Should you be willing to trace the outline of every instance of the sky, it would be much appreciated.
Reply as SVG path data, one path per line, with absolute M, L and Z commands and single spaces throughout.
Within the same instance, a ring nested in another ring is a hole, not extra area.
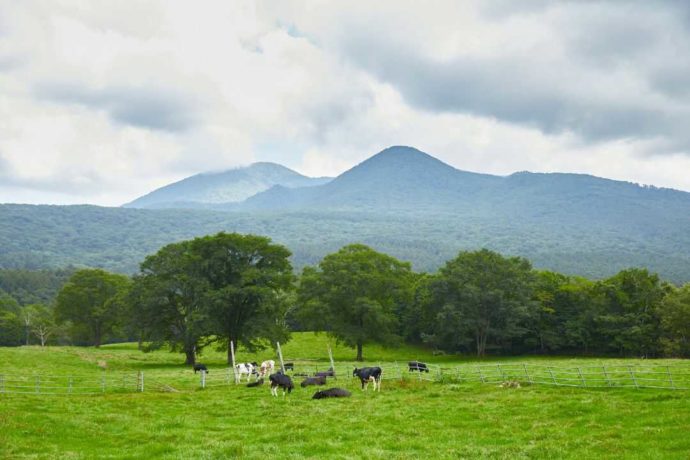
M 200 172 L 225 170 L 259 161 L 277 162 L 310 176 L 335 176 L 391 145 L 411 145 L 463 170 L 505 175 L 518 171 L 586 173 L 614 179 L 690 191 L 690 2 L 675 0 L 548 1 L 544 0 L 354 1 L 200 1 L 0 0 L 0 203 L 93 204 L 116 207 L 163 185 Z

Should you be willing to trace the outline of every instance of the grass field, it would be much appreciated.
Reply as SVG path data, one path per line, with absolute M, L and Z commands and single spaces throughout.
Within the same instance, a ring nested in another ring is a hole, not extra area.
M 40 347 L 0 348 L 0 374 L 23 373 L 31 380 L 37 375 L 88 377 L 98 382 L 99 376 L 124 376 L 143 371 L 147 381 L 146 392 L 116 391 L 92 395 L 0 394 L 0 458 L 422 458 L 690 458 L 690 392 L 655 389 L 607 388 L 602 389 L 525 385 L 517 389 L 469 381 L 434 383 L 409 378 L 384 380 L 381 393 L 361 392 L 355 380 L 341 375 L 333 384 L 352 390 L 352 398 L 333 400 L 311 400 L 314 389 L 297 388 L 289 397 L 272 398 L 267 387 L 253 389 L 230 384 L 199 389 L 199 378 L 181 364 L 182 356 L 163 351 L 141 354 L 131 343 L 94 348 Z M 385 369 L 414 358 L 443 367 L 476 365 L 454 356 L 433 356 L 424 350 L 408 347 L 392 350 L 369 346 L 364 353 L 371 363 L 379 363 Z M 283 348 L 284 357 L 298 361 L 304 370 L 328 368 L 325 336 L 298 333 Z M 529 357 L 499 360 L 503 363 L 562 367 L 612 365 L 639 366 L 640 360 L 614 360 Z M 220 384 L 224 378 L 224 354 L 208 350 L 200 360 L 210 366 L 209 384 Z M 337 365 L 349 368 L 354 351 L 343 347 L 333 347 Z M 239 362 L 273 358 L 270 349 L 256 355 L 238 352 Z M 686 364 L 672 360 L 654 361 L 658 366 L 677 366 Z M 97 365 L 99 360 L 108 363 L 105 373 Z M 159 391 L 166 383 L 177 392 Z

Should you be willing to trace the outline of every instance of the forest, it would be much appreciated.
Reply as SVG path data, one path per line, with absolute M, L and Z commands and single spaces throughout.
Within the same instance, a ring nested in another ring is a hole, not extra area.
M 460 251 L 433 273 L 415 272 L 410 264 L 361 244 L 347 244 L 297 274 L 290 263 L 291 250 L 261 235 L 222 233 L 169 244 L 146 257 L 133 277 L 92 268 L 69 268 L 57 270 L 0 270 L 0 346 L 67 344 L 96 346 L 109 342 L 136 341 L 144 351 L 166 346 L 184 353 L 186 363 L 193 363 L 207 346 L 228 350 L 230 340 L 253 350 L 276 340 L 287 341 L 291 331 L 322 330 L 340 342 L 356 347 L 359 361 L 366 353 L 366 345 L 375 343 L 393 347 L 401 343 L 422 344 L 440 353 L 488 355 L 561 354 L 650 357 L 690 357 L 690 283 L 677 287 L 644 268 L 626 268 L 612 276 L 598 280 L 535 269 L 529 260 L 485 249 Z

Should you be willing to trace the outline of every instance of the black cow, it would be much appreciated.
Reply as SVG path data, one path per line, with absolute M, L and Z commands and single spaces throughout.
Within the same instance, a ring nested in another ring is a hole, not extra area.
M 260 378 L 254 382 L 249 383 L 245 386 L 250 387 L 257 387 L 263 385 L 264 381 L 264 379 L 262 378 Z
M 193 369 L 195 374 L 198 372 L 196 371 L 204 371 L 207 373 L 208 373 L 208 369 L 207 368 L 204 364 L 200 363 L 197 363 L 193 365 Z
M 286 362 L 288 363 L 284 363 L 284 369 L 285 371 L 290 370 L 294 371 L 294 363 L 292 362 Z
M 316 377 L 309 377 L 302 381 L 300 385 L 304 388 L 305 387 L 312 385 L 325 385 L 327 380 L 325 376 L 320 376 Z
M 277 392 L 279 387 L 283 389 L 283 394 L 284 396 L 287 389 L 287 393 L 291 393 L 294 386 L 290 377 L 284 374 L 280 373 L 270 374 L 269 379 L 271 383 L 271 393 L 275 396 L 277 396 Z
M 344 389 L 338 388 L 331 388 L 326 390 L 318 391 L 313 395 L 312 399 L 319 399 L 335 397 L 347 397 L 352 396 L 350 392 Z
M 426 363 L 415 361 L 412 361 L 408 363 L 409 372 L 417 371 L 421 373 L 422 372 L 429 372 L 429 370 L 426 364 Z
M 373 382 L 375 390 L 380 391 L 381 377 L 382 373 L 382 369 L 379 367 L 367 367 L 359 369 L 355 368 L 353 372 L 353 377 L 359 377 L 362 385 L 362 390 L 368 389 L 369 382 Z

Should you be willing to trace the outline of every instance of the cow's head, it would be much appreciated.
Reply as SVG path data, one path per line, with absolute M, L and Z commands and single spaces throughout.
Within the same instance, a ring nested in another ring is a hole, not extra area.
M 357 368 L 356 367 L 353 371 L 353 377 L 358 376 L 359 374 L 359 369 Z

